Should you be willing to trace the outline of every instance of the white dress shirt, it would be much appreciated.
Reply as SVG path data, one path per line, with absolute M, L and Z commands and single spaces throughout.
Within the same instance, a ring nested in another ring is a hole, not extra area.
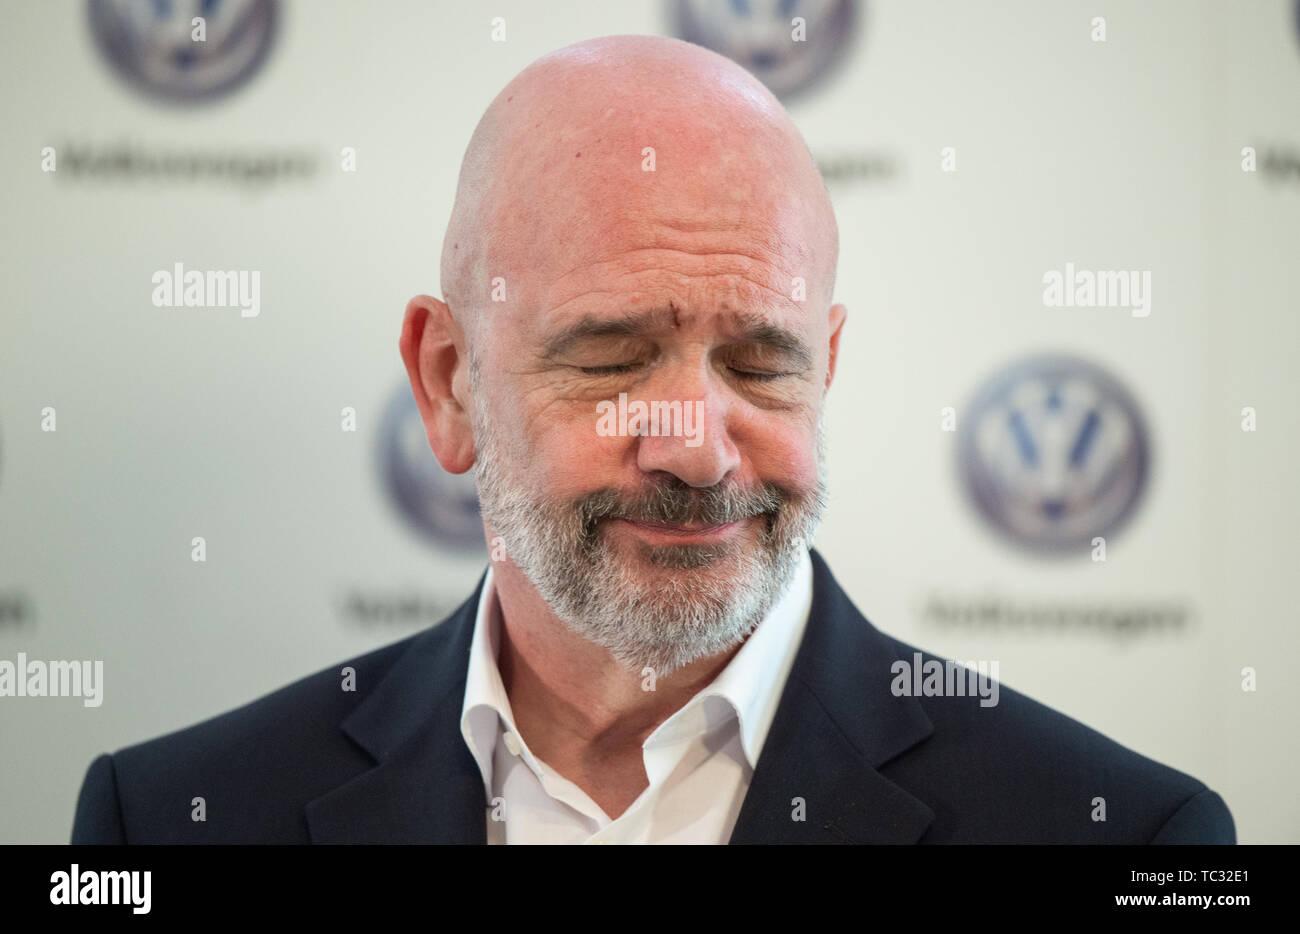
M 500 642 L 501 613 L 489 567 L 478 604 L 461 719 L 462 734 L 482 773 L 488 802 L 488 843 L 711 843 L 728 843 L 804 631 L 812 601 L 812 566 L 805 552 L 790 587 L 719 675 L 653 731 L 643 743 L 644 768 L 650 784 L 623 814 L 612 820 L 583 790 L 536 757 L 518 731 L 497 664 Z

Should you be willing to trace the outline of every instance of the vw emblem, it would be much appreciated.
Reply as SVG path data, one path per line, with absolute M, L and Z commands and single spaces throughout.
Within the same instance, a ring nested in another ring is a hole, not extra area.
M 787 100 L 813 87 L 845 57 L 858 20 L 857 0 L 676 0 L 674 14 L 676 32 L 681 38 L 731 58 L 763 81 L 778 99 Z M 802 20 L 802 28 L 796 24 L 796 19 Z
M 1040 553 L 1076 552 L 1090 547 L 1094 536 L 1110 537 L 1130 518 L 1142 496 L 1148 476 L 1149 434 L 1134 398 L 1117 380 L 1093 364 L 1064 355 L 1039 355 L 1022 360 L 1003 369 L 979 390 L 961 422 L 958 445 L 960 470 L 972 502 L 987 521 L 1009 539 Z
M 277 22 L 276 0 L 89 0 L 91 30 L 102 52 L 117 72 L 135 86 L 156 97 L 174 101 L 196 101 L 220 97 L 247 81 L 261 66 L 273 40 Z M 203 18 L 205 35 L 201 41 L 194 39 L 196 17 Z

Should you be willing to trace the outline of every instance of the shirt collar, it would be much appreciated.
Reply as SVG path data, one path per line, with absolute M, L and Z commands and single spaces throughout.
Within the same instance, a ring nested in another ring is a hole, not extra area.
M 500 610 L 493 583 L 493 569 L 489 564 L 480 593 L 469 656 L 466 685 L 461 718 L 461 732 L 483 775 L 488 801 L 492 798 L 492 761 L 501 721 L 505 723 L 507 729 L 516 733 L 511 706 L 498 670 Z
M 801 556 L 791 584 L 718 676 L 657 728 L 645 741 L 646 746 L 681 742 L 717 720 L 715 697 L 726 701 L 738 720 L 742 746 L 751 768 L 755 768 L 808 621 L 812 600 L 812 563 L 806 550 Z M 493 584 L 493 571 L 489 564 L 480 595 L 469 656 L 461 722 L 462 734 L 483 775 L 487 797 L 491 800 L 493 755 L 501 725 L 518 736 L 510 703 L 497 666 L 500 632 L 500 609 Z

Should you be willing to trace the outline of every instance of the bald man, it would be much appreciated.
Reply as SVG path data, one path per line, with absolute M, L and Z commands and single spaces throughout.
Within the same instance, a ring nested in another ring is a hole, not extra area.
M 1234 825 L 1222 800 L 1194 778 L 1145 758 L 974 671 L 928 655 L 881 634 L 852 605 L 810 543 L 824 506 L 822 406 L 835 374 L 846 309 L 832 302 L 839 238 L 827 190 L 799 133 L 773 95 L 735 63 L 682 41 L 618 36 L 573 45 L 533 63 L 491 102 L 466 150 L 442 255 L 442 300 L 421 294 L 408 304 L 399 346 L 434 455 L 450 473 L 475 472 L 490 563 L 475 592 L 450 619 L 417 636 L 326 670 L 216 719 L 92 762 L 78 805 L 73 842 L 455 842 L 470 843 L 982 842 L 1233 843 Z M 354 670 L 356 691 L 339 690 L 340 668 Z M 192 820 L 193 797 L 204 796 L 206 821 Z

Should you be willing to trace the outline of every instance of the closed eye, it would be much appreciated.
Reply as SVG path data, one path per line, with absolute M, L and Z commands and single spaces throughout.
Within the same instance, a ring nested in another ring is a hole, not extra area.
M 729 368 L 733 374 L 742 379 L 762 382 L 775 380 L 792 375 L 790 373 L 782 372 L 762 372 L 741 370 L 734 368 Z
M 587 375 L 596 376 L 613 375 L 631 372 L 641 364 L 635 363 L 625 364 L 577 367 L 580 371 Z M 772 381 L 793 375 L 786 372 L 771 372 L 742 370 L 733 367 L 729 367 L 732 373 L 740 379 L 761 382 Z
M 585 366 L 577 368 L 586 375 L 598 376 L 605 375 L 611 375 L 630 372 L 640 364 L 629 363 L 627 364 L 610 365 L 589 367 Z

